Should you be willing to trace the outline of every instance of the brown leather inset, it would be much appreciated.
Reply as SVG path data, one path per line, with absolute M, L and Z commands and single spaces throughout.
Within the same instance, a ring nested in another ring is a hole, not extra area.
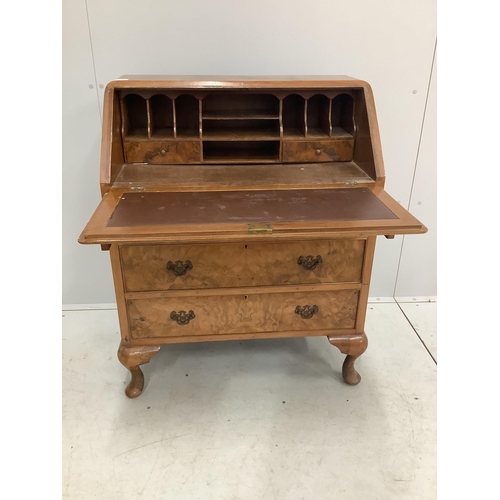
M 305 190 L 277 190 L 255 191 L 163 192 L 123 193 L 106 227 L 153 226 L 162 225 L 269 222 L 331 221 L 350 220 L 372 220 L 397 219 L 396 215 L 390 210 L 367 188 L 343 188 L 339 189 Z

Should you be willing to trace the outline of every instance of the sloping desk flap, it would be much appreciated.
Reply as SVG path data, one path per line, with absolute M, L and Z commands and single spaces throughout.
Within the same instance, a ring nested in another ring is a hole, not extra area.
M 291 238 L 300 234 L 318 237 L 388 235 L 426 232 L 426 228 L 383 190 L 376 194 L 366 187 L 354 188 L 284 190 L 220 191 L 186 192 L 151 191 L 133 192 L 120 190 L 112 191 L 106 194 L 79 239 L 80 243 L 104 243 L 157 241 L 172 242 L 199 241 L 219 239 L 224 240 L 248 238 L 248 224 L 263 222 L 271 225 L 272 233 L 265 238 Z

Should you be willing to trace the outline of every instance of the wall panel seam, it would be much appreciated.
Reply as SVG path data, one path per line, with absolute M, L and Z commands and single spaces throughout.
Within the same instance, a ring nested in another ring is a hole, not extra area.
M 408 212 L 410 209 L 411 203 L 419 156 L 425 121 L 432 78 L 437 46 L 437 40 L 436 38 L 431 64 L 429 76 L 426 96 L 422 119 L 420 134 L 418 144 L 414 166 L 413 174 L 407 208 Z M 398 262 L 393 292 L 393 297 L 395 297 L 397 288 L 402 257 L 405 241 L 405 236 L 403 235 Z
M 89 37 L 91 53 L 92 57 L 92 61 L 94 76 L 94 81 L 95 91 L 97 99 L 97 104 L 101 125 L 102 127 L 102 117 L 101 108 L 97 78 L 96 71 L 95 60 L 93 46 L 89 15 L 87 0 L 85 0 L 85 5 L 87 22 Z

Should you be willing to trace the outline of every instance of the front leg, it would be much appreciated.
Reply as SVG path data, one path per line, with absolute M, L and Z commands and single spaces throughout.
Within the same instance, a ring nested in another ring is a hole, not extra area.
M 360 382 L 361 377 L 354 367 L 354 363 L 359 356 L 366 350 L 368 343 L 367 337 L 364 332 L 362 333 L 348 336 L 336 335 L 331 335 L 327 337 L 330 343 L 339 349 L 343 353 L 347 355 L 343 364 L 342 373 L 345 382 L 350 385 L 356 385 Z
M 126 395 L 130 398 L 136 398 L 141 394 L 144 386 L 144 375 L 139 365 L 149 363 L 152 357 L 159 352 L 161 346 L 146 346 L 130 347 L 120 344 L 118 351 L 118 360 L 131 372 L 132 378 L 125 391 Z

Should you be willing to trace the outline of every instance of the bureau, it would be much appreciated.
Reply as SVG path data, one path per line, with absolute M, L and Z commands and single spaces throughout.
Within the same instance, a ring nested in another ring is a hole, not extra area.
M 102 199 L 78 240 L 84 244 L 97 244 L 110 253 L 121 334 L 118 358 L 132 375 L 125 392 L 130 397 L 140 396 L 145 382 L 140 366 L 150 361 L 163 345 L 172 343 L 310 336 L 324 336 L 346 356 L 342 369 L 344 381 L 355 386 L 361 379 L 353 363 L 368 348 L 364 327 L 376 237 L 424 233 L 427 229 L 383 190 L 385 177 L 372 88 L 365 82 L 349 77 L 195 77 L 125 76 L 110 83 L 105 89 L 100 174 Z

